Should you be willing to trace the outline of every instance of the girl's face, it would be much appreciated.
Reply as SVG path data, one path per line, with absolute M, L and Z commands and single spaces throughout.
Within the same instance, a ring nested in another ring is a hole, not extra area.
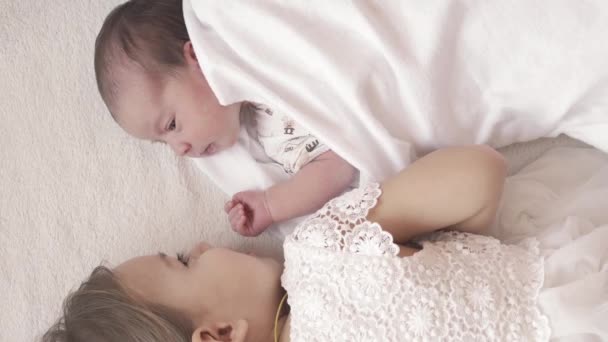
M 118 99 L 113 106 L 113 113 L 121 127 L 131 135 L 137 138 L 168 143 L 178 156 L 203 157 L 217 153 L 234 145 L 238 137 L 240 126 L 239 115 L 240 103 L 225 106 L 220 104 L 201 71 L 190 43 L 184 46 L 186 65 L 178 69 L 175 74 L 167 76 L 162 80 L 154 79 L 134 65 L 123 67 L 123 74 L 118 76 Z
M 202 329 L 198 336 L 214 336 L 219 331 L 242 330 L 243 322 L 246 327 L 243 341 L 271 340 L 271 335 L 274 322 L 274 315 L 283 294 L 280 282 L 282 266 L 273 259 L 256 257 L 221 248 L 213 248 L 207 244 L 201 242 L 186 257 L 188 262 L 184 263 L 174 257 L 162 254 L 150 256 L 136 257 L 118 266 L 115 271 L 122 283 L 137 294 L 150 302 L 166 306 L 184 314 L 191 319 L 196 328 Z

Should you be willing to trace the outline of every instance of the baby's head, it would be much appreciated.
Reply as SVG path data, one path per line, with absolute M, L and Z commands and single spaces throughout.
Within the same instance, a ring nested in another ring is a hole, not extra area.
M 107 17 L 97 37 L 95 49 L 95 69 L 98 87 L 104 101 L 116 122 L 129 134 L 141 139 L 164 142 L 170 145 L 178 155 L 197 157 L 209 155 L 234 145 L 238 136 L 240 125 L 239 116 L 240 104 L 221 105 L 203 75 L 187 31 L 183 16 L 181 0 L 131 0 L 114 9 Z
M 185 260 L 162 254 L 137 257 L 129 260 L 112 270 L 102 266 L 96 268 L 88 279 L 65 300 L 62 318 L 43 336 L 42 342 L 180 342 L 225 341 L 242 342 L 271 340 L 275 314 L 284 292 L 280 285 L 281 265 L 272 259 L 253 256 L 222 248 L 214 248 L 203 242 L 194 247 Z

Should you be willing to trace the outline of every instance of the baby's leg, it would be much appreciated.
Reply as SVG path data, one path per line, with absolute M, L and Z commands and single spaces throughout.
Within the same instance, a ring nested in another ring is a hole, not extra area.
M 377 222 L 386 230 L 391 233 L 397 243 L 404 243 L 416 236 L 444 228 L 450 228 L 467 232 L 479 232 L 490 224 L 494 219 L 506 175 L 506 165 L 502 155 L 487 146 L 468 146 L 470 147 L 446 148 L 426 155 L 398 174 L 384 182 L 381 186 L 383 193 L 377 205 L 367 216 L 370 221 Z

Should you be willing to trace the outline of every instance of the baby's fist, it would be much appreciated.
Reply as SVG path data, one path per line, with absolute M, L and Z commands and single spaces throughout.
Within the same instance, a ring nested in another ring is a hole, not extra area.
M 229 216 L 229 220 L 233 230 L 244 236 L 256 236 L 260 234 L 270 226 L 273 222 L 266 200 L 265 191 L 245 191 L 237 193 L 233 196 L 232 200 L 227 202 L 225 206 L 225 210 Z

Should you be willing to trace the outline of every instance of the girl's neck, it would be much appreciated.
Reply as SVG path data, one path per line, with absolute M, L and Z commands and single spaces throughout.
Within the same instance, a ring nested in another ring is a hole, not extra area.
M 279 319 L 278 325 L 279 335 L 279 342 L 289 342 L 290 340 L 289 336 L 290 328 L 291 317 L 289 313 Z M 274 342 L 274 338 L 273 341 Z

